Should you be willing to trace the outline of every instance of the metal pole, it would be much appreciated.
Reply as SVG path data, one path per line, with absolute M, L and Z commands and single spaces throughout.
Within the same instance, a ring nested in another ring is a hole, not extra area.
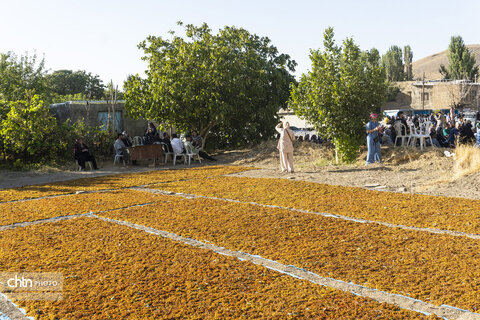
M 425 99 L 424 92 L 425 75 L 425 72 L 423 72 L 422 87 L 422 110 L 424 110 Z

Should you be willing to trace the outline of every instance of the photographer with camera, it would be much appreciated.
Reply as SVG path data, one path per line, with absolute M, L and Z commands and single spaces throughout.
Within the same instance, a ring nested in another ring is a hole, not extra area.
M 368 152 L 366 162 L 366 166 L 375 162 L 381 163 L 380 152 L 380 134 L 383 130 L 385 128 L 378 123 L 378 115 L 374 113 L 370 114 L 370 121 L 366 124 L 367 142 Z

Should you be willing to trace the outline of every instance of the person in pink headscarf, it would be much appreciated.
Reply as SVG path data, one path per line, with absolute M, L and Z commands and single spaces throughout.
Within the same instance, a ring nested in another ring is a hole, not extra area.
M 366 161 L 366 165 L 371 164 L 375 162 L 381 162 L 380 153 L 380 134 L 383 128 L 378 122 L 378 115 L 373 112 L 370 116 L 370 121 L 366 124 L 367 142 L 368 152 Z
M 289 172 L 294 173 L 293 162 L 293 149 L 294 151 L 293 142 L 295 138 L 293 131 L 290 129 L 290 125 L 286 121 L 284 125 L 281 121 L 276 127 L 276 131 L 280 133 L 280 136 L 277 147 L 280 153 L 280 166 L 282 172 Z

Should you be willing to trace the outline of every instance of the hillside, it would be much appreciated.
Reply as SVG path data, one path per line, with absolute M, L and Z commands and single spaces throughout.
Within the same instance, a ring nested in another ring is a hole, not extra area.
M 432 80 L 443 79 L 442 75 L 438 71 L 441 64 L 447 65 L 447 50 L 440 52 L 413 62 L 413 75 L 414 79 L 421 79 L 423 75 L 423 72 L 425 72 L 425 78 L 428 80 Z M 470 50 L 474 52 L 476 59 L 478 65 L 480 62 L 480 47 L 479 43 L 474 45 L 466 45 Z

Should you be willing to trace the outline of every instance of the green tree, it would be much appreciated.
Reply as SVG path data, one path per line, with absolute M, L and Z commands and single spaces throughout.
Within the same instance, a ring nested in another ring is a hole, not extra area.
M 405 70 L 404 72 L 405 76 L 405 80 L 409 81 L 413 79 L 413 69 L 412 65 L 413 59 L 413 53 L 410 46 L 408 45 L 406 46 L 404 46 L 404 51 L 403 49 L 404 55 L 404 60 Z
M 50 112 L 49 108 L 44 103 L 37 94 L 32 96 L 29 92 L 25 99 L 11 102 L 3 102 L 2 105 L 8 105 L 8 112 L 4 118 L 0 121 L 0 139 L 3 143 L 5 157 L 17 164 L 26 163 L 38 163 L 51 158 L 58 154 L 59 140 L 56 134 L 57 122 Z
M 386 75 L 388 81 L 403 81 L 405 78 L 402 50 L 399 46 L 391 46 L 387 52 L 382 57 L 382 63 L 385 69 Z
M 47 96 L 49 91 L 45 82 L 45 77 L 46 72 L 44 66 L 44 59 L 38 61 L 36 54 L 32 56 L 27 55 L 18 57 L 13 52 L 9 52 L 4 54 L 0 54 L 0 99 L 11 101 L 22 100 L 26 91 L 35 90 L 36 94 L 41 94 Z
M 452 36 L 451 41 L 449 45 L 447 53 L 448 63 L 448 67 L 442 64 L 440 67 L 439 72 L 443 75 L 445 79 L 466 80 L 473 80 L 478 76 L 479 70 L 478 66 L 475 66 L 476 63 L 475 56 L 465 45 L 463 40 L 461 36 Z
M 94 99 L 102 99 L 104 94 L 105 87 L 100 79 L 98 75 L 93 75 L 82 70 L 75 71 L 69 70 L 57 70 L 52 73 L 46 75 L 46 81 L 49 87 L 56 95 L 63 96 L 80 94 L 89 100 Z
M 213 34 L 207 24 L 197 27 L 189 24 L 185 26 L 186 39 L 173 34 L 171 40 L 150 36 L 138 46 L 146 53 L 144 58 L 148 63 L 147 78 L 142 78 L 138 75 L 130 76 L 124 85 L 127 110 L 135 117 L 144 117 L 175 128 L 182 133 L 196 129 L 205 141 L 211 132 L 218 144 L 246 144 L 273 136 L 279 108 L 286 106 L 289 94 L 289 84 L 294 81 L 292 73 L 296 64 L 285 54 L 279 54 L 268 38 L 258 36 L 240 28 L 226 27 Z
M 304 118 L 315 126 L 316 130 L 326 137 L 332 140 L 336 150 L 337 157 L 346 162 L 355 160 L 360 146 L 365 138 L 365 124 L 368 119 L 369 112 L 377 110 L 385 100 L 387 87 L 383 68 L 378 63 L 378 57 L 374 56 L 377 51 L 372 49 L 371 53 L 362 53 L 359 48 L 352 40 L 347 38 L 339 48 L 335 43 L 333 28 L 327 28 L 324 34 L 324 51 L 312 50 L 310 56 L 312 63 L 312 70 L 302 76 L 298 86 L 292 85 L 290 105 L 298 116 Z

